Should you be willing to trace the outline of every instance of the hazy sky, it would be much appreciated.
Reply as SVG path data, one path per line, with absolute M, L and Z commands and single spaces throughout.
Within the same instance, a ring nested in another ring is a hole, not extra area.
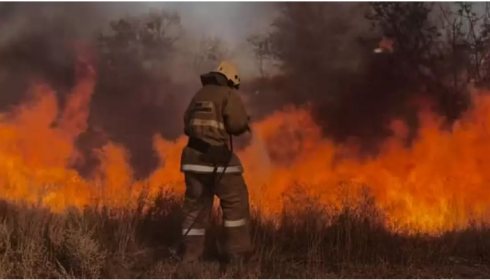
M 249 35 L 262 31 L 268 27 L 273 15 L 273 3 L 261 2 L 150 2 L 89 2 L 80 3 L 68 2 L 63 4 L 54 2 L 40 3 L 0 3 L 0 15 L 4 16 L 2 24 L 9 27 L 0 29 L 0 48 L 22 37 L 25 33 L 32 29 L 32 21 L 36 20 L 37 16 L 50 20 L 61 19 L 67 24 L 74 26 L 80 36 L 92 36 L 94 31 L 103 27 L 108 28 L 108 22 L 126 15 L 137 15 L 147 13 L 153 8 L 175 11 L 180 15 L 181 21 L 188 38 L 199 39 L 203 37 L 216 36 L 223 40 L 232 53 L 234 61 L 238 66 L 244 77 L 254 73 L 256 69 L 250 46 L 245 40 Z
M 272 7 L 273 3 L 237 2 L 138 2 L 129 6 L 121 5 L 117 13 L 130 14 L 144 13 L 148 11 L 152 8 L 163 8 L 177 11 L 181 16 L 182 24 L 186 30 L 194 35 L 216 36 L 224 40 L 236 55 L 235 60 L 244 75 L 253 74 L 249 71 L 255 71 L 254 64 L 255 62 L 251 56 L 250 49 L 246 42 L 246 38 L 251 34 L 265 30 L 269 25 L 272 15 Z
M 210 33 L 214 35 L 221 36 L 232 44 L 244 39 L 249 34 L 266 26 L 267 22 L 270 17 L 270 13 L 268 10 L 269 3 L 237 2 L 212 2 L 208 3 L 198 2 L 191 3 L 187 2 L 149 2 L 140 4 L 150 7 L 168 7 L 177 10 L 182 16 L 183 24 L 197 32 L 201 32 Z

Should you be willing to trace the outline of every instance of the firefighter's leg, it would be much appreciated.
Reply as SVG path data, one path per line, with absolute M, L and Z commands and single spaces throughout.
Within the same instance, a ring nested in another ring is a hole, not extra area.
M 205 229 L 208 222 L 213 200 L 213 193 L 208 185 L 211 180 L 209 179 L 211 175 L 203 174 L 186 173 L 185 176 L 186 189 L 183 209 L 184 219 L 182 229 L 183 241 L 182 239 L 183 249 L 182 262 L 190 262 L 197 261 L 201 256 L 204 250 Z
M 250 220 L 249 199 L 247 187 L 242 174 L 224 174 L 216 190 L 216 195 L 220 198 L 220 202 L 223 213 L 223 224 L 225 232 L 225 248 L 229 257 L 232 258 L 236 256 L 244 256 L 248 254 L 252 251 L 250 224 Z

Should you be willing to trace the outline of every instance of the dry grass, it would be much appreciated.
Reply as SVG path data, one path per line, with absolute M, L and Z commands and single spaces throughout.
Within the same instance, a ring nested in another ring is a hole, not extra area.
M 230 270 L 225 274 L 220 273 L 216 259 L 217 251 L 216 240 L 218 225 L 213 223 L 208 243 L 207 260 L 194 269 L 191 278 L 416 278 L 484 278 L 490 275 L 490 268 L 483 264 L 490 260 L 490 230 L 473 228 L 463 231 L 449 233 L 437 238 L 422 236 L 405 237 L 390 233 L 377 223 L 373 212 L 356 209 L 347 209 L 340 215 L 332 217 L 314 207 L 302 212 L 283 213 L 283 218 L 278 227 L 259 220 L 259 214 L 254 215 L 253 233 L 256 250 L 252 263 L 243 271 Z M 44 209 L 16 206 L 5 203 L 0 204 L 0 278 L 172 278 L 177 264 L 167 249 L 179 240 L 181 214 L 179 214 L 180 199 L 172 196 L 161 196 L 148 211 L 136 210 L 102 210 L 86 209 L 82 211 L 71 210 L 61 215 L 53 214 Z M 325 223 L 326 218 L 333 223 Z M 357 213 L 371 213 L 362 215 Z

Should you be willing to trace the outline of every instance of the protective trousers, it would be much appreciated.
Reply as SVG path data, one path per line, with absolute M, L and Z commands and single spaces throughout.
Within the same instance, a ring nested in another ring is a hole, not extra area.
M 184 217 L 182 234 L 188 234 L 183 237 L 183 262 L 189 262 L 196 261 L 201 257 L 204 250 L 205 233 L 212 208 L 214 195 L 218 196 L 223 214 L 223 222 L 225 233 L 224 247 L 228 256 L 232 256 L 236 255 L 249 253 L 252 249 L 249 223 L 250 219 L 248 190 L 244 180 L 242 174 L 223 174 L 222 178 L 218 181 L 220 174 L 202 174 L 185 172 L 185 177 L 186 187 L 185 198 L 183 207 Z

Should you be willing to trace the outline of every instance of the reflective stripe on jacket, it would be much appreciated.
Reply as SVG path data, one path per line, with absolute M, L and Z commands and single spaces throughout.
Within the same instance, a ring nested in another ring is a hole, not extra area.
M 182 164 L 181 167 L 181 171 L 184 172 L 205 173 L 213 173 L 215 170 L 215 167 L 203 165 L 193 164 Z M 226 170 L 224 166 L 218 166 L 216 169 L 217 174 L 218 173 L 230 173 L 243 173 L 243 168 L 240 166 L 228 166 L 227 165 Z

